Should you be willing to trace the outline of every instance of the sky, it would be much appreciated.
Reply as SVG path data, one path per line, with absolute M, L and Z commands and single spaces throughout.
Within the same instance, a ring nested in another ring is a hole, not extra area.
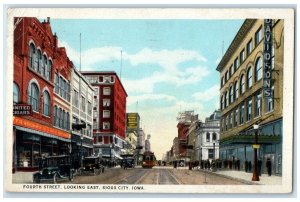
M 81 32 L 81 71 L 115 71 L 119 75 L 127 93 L 127 112 L 139 112 L 141 119 L 141 125 L 146 134 L 151 134 L 151 148 L 157 159 L 161 159 L 164 153 L 170 149 L 177 134 L 177 117 L 179 111 L 193 110 L 203 121 L 219 107 L 219 96 L 220 76 L 216 68 L 222 56 L 225 52 L 243 23 L 244 19 L 230 20 L 121 20 L 51 19 L 52 32 L 57 34 L 60 46 L 66 47 L 67 55 L 79 69 L 80 41 Z

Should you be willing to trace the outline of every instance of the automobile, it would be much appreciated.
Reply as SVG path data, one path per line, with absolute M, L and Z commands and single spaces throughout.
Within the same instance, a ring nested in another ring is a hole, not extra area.
M 135 161 L 133 157 L 129 157 L 122 160 L 122 166 L 124 169 L 129 168 L 134 168 L 135 166 Z
M 70 156 L 66 155 L 62 155 L 58 156 L 53 156 L 43 157 L 38 160 L 39 164 L 39 172 L 33 174 L 33 183 L 51 182 L 56 183 L 61 180 L 67 180 L 72 181 L 73 179 L 75 170 L 72 167 L 71 159 Z
M 99 156 L 88 156 L 90 157 L 85 157 L 82 162 L 82 166 L 79 171 L 81 175 L 85 174 L 89 174 L 92 173 L 93 175 L 97 175 L 104 172 L 105 168 L 103 164 L 104 164 L 102 158 Z

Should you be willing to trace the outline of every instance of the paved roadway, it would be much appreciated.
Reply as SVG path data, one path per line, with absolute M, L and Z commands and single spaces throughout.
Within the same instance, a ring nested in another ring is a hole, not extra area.
M 136 184 L 169 185 L 183 184 L 190 185 L 199 185 L 203 184 L 208 185 L 208 184 L 221 185 L 238 185 L 244 183 L 230 179 L 220 176 L 204 172 L 197 170 L 190 170 L 179 168 L 180 169 L 175 169 L 171 167 L 155 167 L 151 169 L 145 169 L 136 167 L 138 168 L 128 169 L 116 168 L 108 169 L 103 173 L 99 175 L 95 176 L 91 175 L 80 176 L 76 176 L 72 182 L 64 182 L 62 183 L 79 184 Z

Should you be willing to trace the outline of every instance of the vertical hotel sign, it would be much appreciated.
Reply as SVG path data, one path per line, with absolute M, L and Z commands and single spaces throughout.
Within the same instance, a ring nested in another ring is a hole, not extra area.
M 273 44 L 272 37 L 272 19 L 265 19 L 264 22 L 264 79 L 263 92 L 264 98 L 268 99 L 272 98 L 273 95 L 272 94 L 271 84 L 272 80 L 272 48 Z

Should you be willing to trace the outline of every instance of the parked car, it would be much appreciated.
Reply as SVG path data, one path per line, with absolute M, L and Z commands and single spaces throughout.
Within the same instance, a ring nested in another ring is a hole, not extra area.
M 88 156 L 90 157 L 86 157 L 83 159 L 82 166 L 80 169 L 80 173 L 83 174 L 88 174 L 92 173 L 93 175 L 97 175 L 104 172 L 105 168 L 103 164 L 103 161 L 101 157 L 97 156 Z
M 61 155 L 59 156 L 52 156 L 44 157 L 39 159 L 39 172 L 33 174 L 33 182 L 36 183 L 47 182 L 51 182 L 56 183 L 61 180 L 69 180 L 69 181 L 73 180 L 73 175 L 75 170 L 72 167 L 71 160 L 70 156 L 66 155 Z
M 134 168 L 135 166 L 135 161 L 133 157 L 128 157 L 130 158 L 123 159 L 122 162 L 122 166 L 124 169 L 129 168 Z

